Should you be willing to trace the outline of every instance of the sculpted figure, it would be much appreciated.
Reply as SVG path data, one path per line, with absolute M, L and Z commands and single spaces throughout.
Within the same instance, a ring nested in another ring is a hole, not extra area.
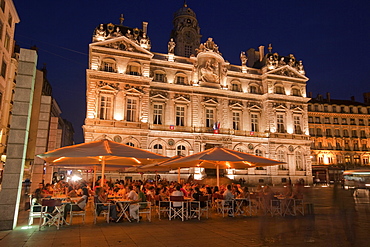
M 280 67 L 281 66 L 286 65 L 285 60 L 284 62 L 284 57 L 281 57 L 280 61 L 279 62 Z
M 133 35 L 131 34 L 131 30 L 128 29 L 126 35 L 125 36 L 130 39 L 133 39 Z
M 172 37 L 168 43 L 168 53 L 174 54 L 172 53 L 174 53 L 174 49 L 176 45 L 176 44 L 173 39 Z
M 201 75 L 201 80 L 207 82 L 214 82 L 212 83 L 218 82 L 219 78 L 218 73 L 218 64 L 217 62 L 213 63 L 212 62 L 210 58 L 209 60 L 207 60 L 204 67 L 200 69 Z
M 120 27 L 117 27 L 115 33 L 114 31 L 113 36 L 118 37 L 122 36 L 122 34 L 119 28 Z
M 100 24 L 100 25 L 99 29 L 96 29 L 96 31 L 95 36 L 104 37 L 106 33 L 104 29 L 103 24 Z
M 240 61 L 241 59 L 242 66 L 245 66 L 247 62 L 247 58 L 245 52 L 241 52 L 240 57 Z

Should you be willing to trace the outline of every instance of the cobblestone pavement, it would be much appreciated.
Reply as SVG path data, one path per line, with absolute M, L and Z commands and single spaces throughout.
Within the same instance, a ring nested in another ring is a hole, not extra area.
M 29 229 L 23 229 L 26 225 L 28 213 L 23 211 L 20 216 L 18 227 L 12 231 L 0 231 L 0 246 L 54 246 L 151 246 L 244 246 L 342 246 L 370 246 L 370 210 L 369 198 L 353 198 L 353 192 L 332 186 L 325 188 L 319 187 L 305 188 L 305 202 L 314 204 L 314 213 L 303 216 L 274 217 L 261 215 L 250 217 L 239 216 L 234 218 L 230 217 L 223 218 L 216 214 L 212 213 L 209 219 L 194 219 L 182 222 L 178 220 L 159 219 L 155 217 L 151 222 L 143 221 L 139 223 L 135 222 L 106 223 L 100 218 L 97 224 L 93 225 L 93 219 L 90 211 L 84 225 L 79 217 L 74 218 L 73 225 L 63 226 L 58 230 L 54 227 L 45 227 L 39 232 L 37 225 L 38 219 L 35 220 L 36 225 Z

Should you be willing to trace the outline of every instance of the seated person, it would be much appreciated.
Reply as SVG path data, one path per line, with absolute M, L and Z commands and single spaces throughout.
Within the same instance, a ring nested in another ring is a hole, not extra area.
M 97 206 L 97 212 L 95 212 L 99 215 L 101 211 L 105 210 L 109 210 L 110 220 L 112 221 L 116 221 L 117 217 L 117 212 L 116 205 L 106 205 L 100 204 L 98 205 Z M 95 191 L 94 202 L 95 203 L 106 203 L 108 202 L 108 198 L 106 194 L 105 195 L 105 190 L 101 187 L 97 187 Z
M 69 211 L 70 213 L 70 211 L 72 207 L 72 211 L 81 211 L 85 210 L 86 205 L 87 203 L 89 194 L 88 193 L 88 189 L 86 188 L 82 188 L 82 191 L 83 193 L 80 199 L 74 204 L 69 204 L 71 203 L 66 204 L 64 211 L 64 218 L 65 220 Z

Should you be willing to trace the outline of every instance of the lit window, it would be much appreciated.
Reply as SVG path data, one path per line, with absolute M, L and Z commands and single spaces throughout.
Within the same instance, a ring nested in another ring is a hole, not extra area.
M 301 125 L 301 117 L 299 116 L 294 116 L 294 133 L 297 134 L 302 134 Z
M 240 130 L 240 112 L 238 112 L 234 111 L 233 113 L 232 111 L 233 117 L 233 129 L 236 130 Z
M 129 98 L 127 99 L 126 112 L 126 121 L 131 122 L 132 122 L 136 121 L 137 115 L 136 117 L 137 111 L 137 100 L 135 99 Z
M 185 126 L 185 107 L 183 106 L 176 106 L 176 126 Z
M 214 123 L 214 109 L 207 108 L 206 111 L 206 127 L 213 127 Z
M 140 72 L 140 65 L 137 63 L 132 63 L 128 65 L 128 71 L 127 73 L 131 75 L 138 75 L 142 74 Z
M 153 109 L 153 124 L 162 124 L 163 114 L 163 105 L 161 104 L 154 104 Z
M 281 133 L 285 133 L 285 129 L 284 116 L 283 114 L 277 114 L 277 132 Z
M 100 100 L 100 111 L 99 118 L 103 120 L 112 120 L 113 112 L 113 96 L 107 95 L 101 95 Z
M 258 126 L 258 114 L 251 114 L 251 131 L 256 132 L 258 132 L 259 131 Z
M 110 62 L 104 62 L 103 65 L 103 70 L 109 72 L 114 72 L 114 64 Z

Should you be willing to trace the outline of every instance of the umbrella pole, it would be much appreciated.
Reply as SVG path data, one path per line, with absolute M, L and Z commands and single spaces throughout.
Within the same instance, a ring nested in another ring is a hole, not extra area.
M 220 180 L 219 175 L 220 177 L 219 170 L 219 164 L 217 164 L 216 169 L 217 182 L 217 186 L 220 187 Z
M 181 180 L 180 179 L 180 167 L 178 167 L 178 182 L 179 184 Z
M 105 165 L 105 157 L 103 157 L 102 160 L 102 173 L 100 182 L 100 186 L 103 187 L 104 185 L 104 179 Z
M 97 168 L 98 167 L 94 166 L 94 170 L 93 181 L 93 185 L 92 190 L 94 190 L 95 186 L 96 178 L 96 174 Z

